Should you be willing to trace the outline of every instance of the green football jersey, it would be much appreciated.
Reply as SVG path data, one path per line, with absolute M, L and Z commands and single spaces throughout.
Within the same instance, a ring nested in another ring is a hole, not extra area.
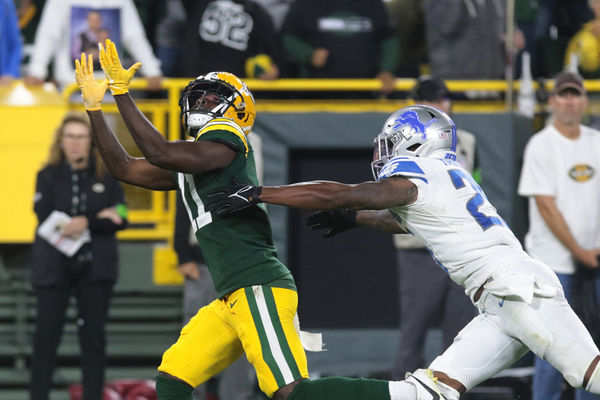
M 253 151 L 246 137 L 238 125 L 227 119 L 214 119 L 200 130 L 196 140 L 206 140 L 220 142 L 235 149 L 239 152 L 228 167 L 203 174 L 195 174 L 176 173 L 178 185 L 199 244 L 219 297 L 243 287 L 266 284 L 295 289 L 293 279 L 289 270 L 278 260 L 272 237 L 272 232 L 265 206 L 261 204 L 224 217 L 213 215 L 205 210 L 208 193 L 213 190 L 237 182 L 258 185 Z

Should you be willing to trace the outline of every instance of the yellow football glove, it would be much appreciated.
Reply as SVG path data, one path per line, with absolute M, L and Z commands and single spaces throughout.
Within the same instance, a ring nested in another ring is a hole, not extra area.
M 123 68 L 118 55 L 115 44 L 109 39 L 106 40 L 105 49 L 100 42 L 99 45 L 99 57 L 102 68 L 109 82 L 109 87 L 113 95 L 118 95 L 128 93 L 129 84 L 135 73 L 140 68 L 141 63 L 137 62 L 127 70 Z
M 87 62 L 85 53 L 81 53 L 81 61 L 77 59 L 75 61 L 75 77 L 81 91 L 86 110 L 101 110 L 101 102 L 108 86 L 107 80 L 103 80 L 102 82 L 97 82 L 94 77 L 93 64 L 93 58 L 90 53 L 88 56 Z

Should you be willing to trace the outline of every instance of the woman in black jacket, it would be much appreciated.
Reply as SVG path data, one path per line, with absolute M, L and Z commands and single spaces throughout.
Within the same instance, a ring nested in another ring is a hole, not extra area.
M 57 128 L 47 164 L 38 174 L 37 179 L 34 209 L 41 225 L 54 210 L 68 214 L 72 219 L 59 229 L 63 236 L 75 238 L 89 230 L 92 240 L 86 243 L 70 258 L 37 234 L 32 249 L 32 263 L 31 280 L 37 300 L 37 315 L 31 371 L 30 395 L 32 400 L 47 400 L 52 383 L 52 377 L 66 313 L 71 295 L 77 298 L 78 312 L 76 321 L 81 352 L 81 363 L 83 378 L 83 397 L 87 400 L 101 400 L 104 381 L 105 357 L 105 328 L 112 289 L 117 277 L 117 243 L 115 232 L 127 226 L 123 189 L 102 169 L 101 158 L 97 156 L 91 137 L 91 130 L 87 116 L 79 113 L 68 113 Z

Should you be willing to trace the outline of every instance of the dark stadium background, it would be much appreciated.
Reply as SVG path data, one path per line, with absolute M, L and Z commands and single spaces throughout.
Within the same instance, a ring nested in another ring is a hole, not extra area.
M 357 228 L 328 239 L 321 238 L 324 231 L 314 231 L 305 225 L 305 219 L 314 212 L 306 210 L 291 210 L 289 215 L 288 256 L 288 265 L 294 275 L 299 291 L 299 315 L 304 328 L 394 328 L 398 326 L 399 309 L 398 304 L 398 283 L 395 264 L 396 258 L 391 234 L 363 228 Z M 312 180 L 333 180 L 345 183 L 358 183 L 373 179 L 370 169 L 372 149 L 357 150 L 333 149 L 295 149 L 290 152 L 290 183 Z

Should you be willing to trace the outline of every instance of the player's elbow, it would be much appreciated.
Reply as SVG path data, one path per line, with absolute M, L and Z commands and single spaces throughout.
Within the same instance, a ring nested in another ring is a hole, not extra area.
M 117 165 L 111 164 L 113 165 L 107 165 L 107 169 L 112 178 L 113 178 L 119 181 L 127 181 L 128 171 L 128 170 L 125 163 Z
M 111 160 L 111 162 L 106 162 L 105 165 L 110 175 L 115 179 L 123 182 L 130 183 L 133 172 L 132 159 L 129 157 L 125 158 L 120 158 Z
M 157 151 L 152 152 L 148 152 L 145 156 L 146 160 L 150 163 L 156 166 L 163 168 L 168 168 L 168 166 L 172 164 L 172 158 L 167 154 Z

